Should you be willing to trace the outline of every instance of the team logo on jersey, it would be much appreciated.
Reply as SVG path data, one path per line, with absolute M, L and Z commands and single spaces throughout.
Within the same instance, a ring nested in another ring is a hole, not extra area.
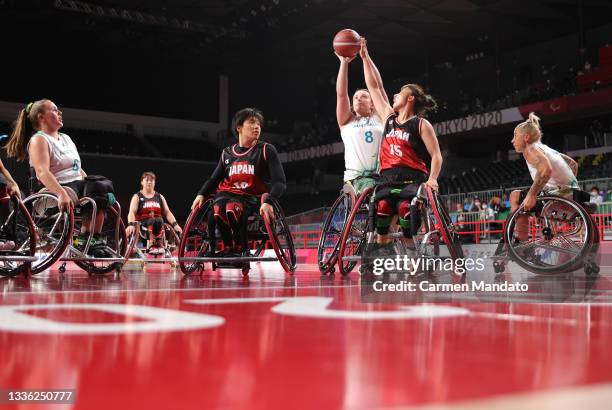
M 229 164 L 229 160 L 227 158 L 225 161 L 225 164 Z
M 402 130 L 400 129 L 393 129 L 388 132 L 385 136 L 385 138 L 394 138 L 399 139 L 404 141 L 408 141 L 410 137 L 410 133 Z
M 234 162 L 230 167 L 228 175 L 231 177 L 231 176 L 239 174 L 254 175 L 255 175 L 255 167 L 254 165 L 249 163 L 250 162 Z

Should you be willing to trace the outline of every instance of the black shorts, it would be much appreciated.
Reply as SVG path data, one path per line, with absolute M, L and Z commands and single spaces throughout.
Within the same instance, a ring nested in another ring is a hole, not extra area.
M 235 194 L 230 192 L 222 191 L 218 191 L 214 196 L 213 201 L 213 205 L 217 205 L 221 207 L 221 209 L 225 209 L 226 204 L 231 201 L 238 202 L 242 204 L 245 210 L 245 215 L 250 215 L 256 208 L 259 203 L 259 198 L 255 196 L 251 195 L 243 195 Z

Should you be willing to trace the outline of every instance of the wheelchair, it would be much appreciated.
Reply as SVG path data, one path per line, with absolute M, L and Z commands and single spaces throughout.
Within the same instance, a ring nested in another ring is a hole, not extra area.
M 161 235 L 160 233 L 162 245 L 163 254 L 150 255 L 147 251 L 153 244 L 149 237 L 149 230 L 138 222 L 135 232 L 137 236 L 135 239 L 135 244 L 133 254 L 138 258 L 139 258 L 143 268 L 145 267 L 147 263 L 161 263 L 170 262 L 172 268 L 176 268 L 177 264 L 177 260 L 173 256 L 174 252 L 176 252 L 180 243 L 180 238 L 172 226 L 165 222 L 162 227 Z M 128 238 L 128 242 L 132 240 L 132 238 Z
M 335 270 L 334 266 L 337 262 L 340 243 L 345 226 L 353 206 L 357 200 L 355 190 L 351 184 L 344 184 L 343 188 L 339 197 L 335 200 L 327 214 L 326 218 L 324 222 L 317 250 L 317 256 L 318 268 L 322 274 L 333 274 Z
M 438 193 L 423 183 L 419 187 L 415 196 L 411 201 L 411 210 L 410 214 L 412 234 L 415 245 L 416 254 L 426 258 L 440 258 L 440 242 L 447 246 L 450 259 L 454 260 L 465 257 L 459 236 L 443 203 L 440 198 Z M 397 183 L 385 184 L 387 183 L 366 189 L 356 202 L 346 222 L 346 226 L 341 237 L 338 258 L 339 269 L 342 275 L 348 275 L 356 265 L 367 244 L 374 243 L 376 235 L 375 230 L 376 204 L 374 200 L 377 190 L 386 186 L 397 186 Z M 401 239 L 405 236 L 401 232 L 390 232 L 388 236 L 396 241 L 399 246 L 398 252 L 407 254 L 408 250 Z
M 596 211 L 596 205 L 588 202 L 589 194 L 575 189 L 571 199 L 558 196 L 545 194 L 537 197 L 536 205 L 533 210 L 527 211 L 520 207 L 508 217 L 502 240 L 505 241 L 499 245 L 500 253 L 494 256 L 494 272 L 499 273 L 504 271 L 508 261 L 512 261 L 528 271 L 539 275 L 552 275 L 572 272 L 583 266 L 586 275 L 599 274 L 600 268 L 597 260 L 600 238 L 598 229 L 591 215 Z M 521 240 L 516 234 L 517 222 L 520 216 L 528 218 L 527 240 Z
M 35 261 L 36 243 L 36 233 L 35 228 L 29 213 L 21 200 L 15 196 L 5 196 L 0 199 L 0 276 L 7 276 L 11 277 L 22 273 L 29 274 L 31 267 L 31 263 Z
M 297 259 L 292 236 L 284 214 L 278 203 L 273 200 L 274 220 L 270 222 L 267 217 L 263 217 L 257 212 L 260 202 L 247 208 L 242 216 L 240 225 L 246 226 L 247 249 L 240 255 L 227 253 L 223 246 L 219 229 L 214 232 L 208 232 L 208 223 L 209 217 L 213 211 L 213 199 L 209 198 L 199 206 L 193 209 L 184 227 L 179 247 L 178 260 L 181 271 L 186 275 L 191 274 L 196 271 L 203 272 L 205 263 L 210 263 L 213 271 L 219 268 L 228 268 L 241 269 L 243 276 L 247 276 L 250 270 L 250 262 L 257 262 L 278 260 L 286 273 L 292 273 L 296 270 Z M 269 257 L 261 256 L 266 247 L 267 242 L 271 244 L 276 257 Z M 211 249 L 212 235 L 216 244 L 215 249 Z
M 93 230 L 89 229 L 88 235 L 82 235 L 81 239 L 85 238 L 84 242 L 79 241 L 79 234 L 86 233 L 87 229 L 83 225 L 88 213 L 90 223 L 96 220 L 98 209 L 94 199 L 86 196 L 78 199 L 72 212 L 64 211 L 60 212 L 56 195 L 47 191 L 43 190 L 29 196 L 23 200 L 24 206 L 30 213 L 36 233 L 35 261 L 31 265 L 31 273 L 36 274 L 48 269 L 58 260 L 63 262 L 58 269 L 60 273 L 64 273 L 66 269 L 66 262 L 73 261 L 78 266 L 90 274 L 104 274 L 114 271 L 118 274 L 134 248 L 135 238 L 128 242 L 124 224 L 121 218 L 121 207 L 117 201 L 106 211 L 106 216 L 99 236 L 103 241 L 92 246 Z M 70 187 L 65 187 L 71 197 L 76 198 L 76 194 Z M 31 189 L 37 186 L 31 177 L 30 183 Z M 84 207 L 89 207 L 89 212 Z

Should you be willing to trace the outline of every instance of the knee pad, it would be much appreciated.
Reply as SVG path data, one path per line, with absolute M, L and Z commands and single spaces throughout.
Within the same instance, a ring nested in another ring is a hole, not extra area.
M 393 215 L 393 209 L 391 203 L 386 199 L 382 199 L 378 201 L 376 208 L 376 214 L 378 218 L 383 217 L 389 217 Z
M 113 182 L 104 177 L 95 175 L 93 176 L 87 176 L 83 192 L 83 196 L 91 197 L 95 201 L 98 208 L 101 209 L 107 209 L 113 206 L 116 201 L 114 194 Z
M 161 218 L 155 218 L 155 219 L 152 226 L 152 231 L 154 236 L 156 237 L 160 237 L 162 233 L 163 223 L 163 219 Z
M 226 211 L 227 219 L 233 223 L 237 225 L 241 219 L 244 212 L 244 208 L 243 204 L 239 202 L 229 201 L 226 205 Z
M 224 207 L 219 204 L 214 204 L 213 207 L 213 211 L 214 217 L 217 222 L 222 222 L 225 224 L 229 224 Z
M 407 239 L 412 237 L 411 223 L 410 214 L 411 216 L 410 207 L 410 201 L 403 200 L 398 204 L 398 208 L 399 224 L 403 234 Z

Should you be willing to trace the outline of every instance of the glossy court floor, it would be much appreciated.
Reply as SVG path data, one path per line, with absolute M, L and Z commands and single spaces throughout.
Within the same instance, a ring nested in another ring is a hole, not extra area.
M 55 270 L 29 278 L 0 279 L 0 389 L 76 389 L 76 402 L 70 405 L 2 404 L 0 408 L 37 409 L 433 409 L 611 409 L 612 397 L 612 274 L 610 245 L 606 245 L 600 275 L 589 279 L 582 273 L 549 278 L 532 275 L 511 264 L 501 279 L 529 284 L 529 293 L 540 301 L 527 303 L 510 302 L 503 298 L 485 300 L 469 292 L 448 297 L 442 301 L 416 294 L 404 303 L 363 303 L 361 298 L 360 277 L 355 271 L 347 278 L 321 276 L 314 264 L 301 263 L 293 276 L 284 274 L 277 263 L 254 264 L 249 278 L 244 279 L 239 271 L 206 272 L 201 276 L 184 277 L 166 265 L 149 265 L 144 273 L 139 265 L 127 266 L 119 276 L 91 277 L 73 266 L 62 276 Z M 494 276 L 489 260 L 482 275 Z M 436 281 L 447 281 L 441 274 Z

